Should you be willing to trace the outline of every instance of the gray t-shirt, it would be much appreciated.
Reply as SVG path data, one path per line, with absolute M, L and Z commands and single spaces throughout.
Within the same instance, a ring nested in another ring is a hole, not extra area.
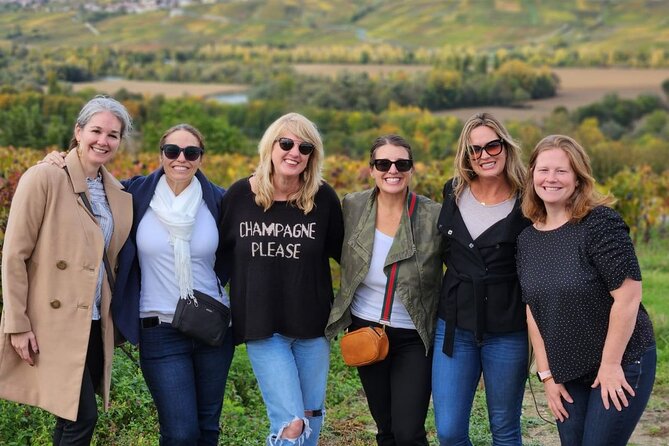
M 500 203 L 493 205 L 485 205 L 478 201 L 473 195 L 470 188 L 466 187 L 461 195 L 457 204 L 465 224 L 473 240 L 477 238 L 484 232 L 494 224 L 508 216 L 513 209 L 516 199 L 515 195 Z

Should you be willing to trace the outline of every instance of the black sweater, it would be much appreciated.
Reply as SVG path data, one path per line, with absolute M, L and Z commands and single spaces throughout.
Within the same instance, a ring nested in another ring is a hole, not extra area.
M 600 366 L 613 300 L 610 292 L 619 288 L 627 278 L 641 282 L 641 274 L 634 248 L 628 233 L 629 229 L 620 216 L 611 208 L 601 206 L 595 208 L 578 223 L 569 223 L 550 231 L 540 231 L 531 226 L 523 231 L 518 240 L 518 271 L 523 291 L 523 297 L 529 306 L 544 342 L 550 368 L 556 382 L 563 383 L 577 378 L 592 383 Z M 654 344 L 653 328 L 645 308 L 640 304 L 634 331 L 626 347 L 622 360 L 622 366 L 635 362 Z
M 220 239 L 219 256 L 225 259 L 230 276 L 230 290 L 233 330 L 236 343 L 267 338 L 277 333 L 290 337 L 305 339 L 323 336 L 333 298 L 329 258 L 339 261 L 343 236 L 343 220 L 340 202 L 334 190 L 324 183 L 315 196 L 315 208 L 308 214 L 286 202 L 275 202 L 266 212 L 255 203 L 248 179 L 242 179 L 231 186 L 221 202 Z

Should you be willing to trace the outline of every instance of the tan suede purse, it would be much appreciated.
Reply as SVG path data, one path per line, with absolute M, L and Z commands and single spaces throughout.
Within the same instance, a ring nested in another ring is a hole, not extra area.
M 386 325 L 390 325 L 390 318 L 397 281 L 397 274 L 398 264 L 396 261 L 391 267 L 390 273 L 387 281 L 381 317 L 380 321 L 381 327 L 375 326 L 364 327 L 351 331 L 346 331 L 340 342 L 341 351 L 344 362 L 349 366 L 357 367 L 369 365 L 384 360 L 388 354 L 389 348 L 389 340 L 385 330 Z M 417 199 L 415 193 L 410 193 L 408 199 L 408 214 L 411 219 Z

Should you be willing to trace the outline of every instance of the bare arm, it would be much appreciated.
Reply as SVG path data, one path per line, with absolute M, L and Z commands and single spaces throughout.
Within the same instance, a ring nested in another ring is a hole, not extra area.
M 632 397 L 636 394 L 625 378 L 621 363 L 624 352 L 633 333 L 642 296 L 642 287 L 641 282 L 627 278 L 620 287 L 610 293 L 614 300 L 610 313 L 608 329 L 603 351 L 601 364 L 595 381 L 592 386 L 594 388 L 601 385 L 601 396 L 605 408 L 609 410 L 609 398 L 619 412 L 623 406 L 627 407 L 629 403 L 625 391 Z
M 563 384 L 558 384 L 552 378 L 543 383 L 549 407 L 555 418 L 563 422 L 569 415 L 562 401 L 562 399 L 570 403 L 574 402 Z M 535 355 L 538 371 L 546 371 L 550 370 L 544 343 L 535 320 L 528 304 L 526 308 L 528 331 Z

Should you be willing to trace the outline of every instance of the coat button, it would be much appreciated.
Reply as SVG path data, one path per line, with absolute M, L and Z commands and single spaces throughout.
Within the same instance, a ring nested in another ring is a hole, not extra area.
M 450 228 L 447 232 L 448 235 L 452 235 L 453 232 Z
M 65 260 L 61 260 L 57 262 L 56 267 L 61 270 L 65 270 L 67 267 L 67 262 L 63 261 Z
M 55 299 L 50 302 L 50 306 L 54 309 L 56 309 L 60 308 L 61 304 L 61 302 L 59 300 Z
M 471 243 L 467 246 L 469 246 L 469 248 L 474 248 L 474 245 L 475 244 Z

